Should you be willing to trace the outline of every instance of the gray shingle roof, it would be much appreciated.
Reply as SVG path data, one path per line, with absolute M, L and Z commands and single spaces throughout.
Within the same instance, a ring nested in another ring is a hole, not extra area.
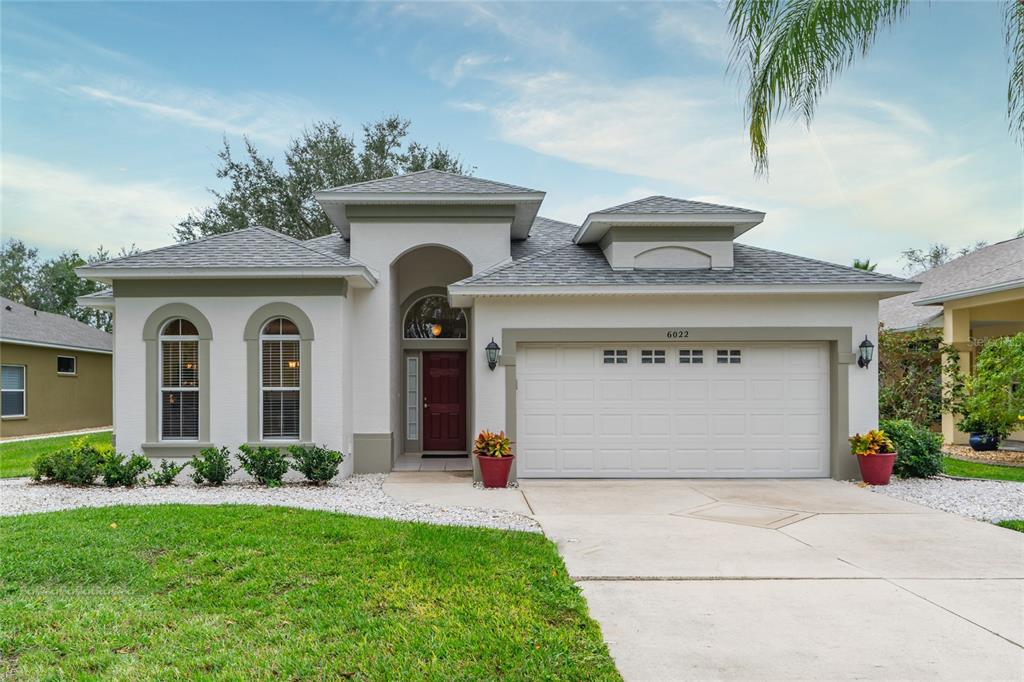
M 0 340 L 50 345 L 62 348 L 88 349 L 112 352 L 112 335 L 108 333 L 67 317 L 33 309 L 6 298 L 0 298 Z
M 921 288 L 917 291 L 881 301 L 879 306 L 880 320 L 888 329 L 899 330 L 911 329 L 929 324 L 943 314 L 940 306 L 915 306 L 913 302 L 943 296 L 951 296 L 962 291 L 979 289 L 1024 280 L 1024 236 L 990 245 L 914 276 L 913 281 L 921 282 Z
M 728 214 L 741 213 L 760 214 L 761 212 L 743 208 L 702 202 L 657 195 L 652 196 L 593 212 L 592 214 Z
M 428 169 L 403 175 L 357 183 L 333 188 L 323 191 L 338 193 L 441 193 L 464 194 L 506 194 L 537 193 L 537 190 L 432 169 Z
M 301 268 L 334 267 L 357 264 L 346 257 L 308 246 L 304 242 L 267 228 L 254 227 L 217 235 L 190 242 L 177 244 L 86 266 L 80 269 L 113 268 L 137 269 L 142 268 L 283 268 L 292 267 Z
M 896 284 L 905 282 L 902 278 L 874 273 L 794 255 L 735 243 L 733 270 L 648 270 L 614 271 L 599 246 L 570 244 L 547 251 L 485 271 L 460 281 L 455 285 L 494 286 L 563 286 L 586 285 L 610 286 L 653 285 L 705 285 L 709 286 L 738 285 Z

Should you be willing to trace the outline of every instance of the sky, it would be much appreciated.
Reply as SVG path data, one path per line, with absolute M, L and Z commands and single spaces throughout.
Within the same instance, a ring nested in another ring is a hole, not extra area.
M 742 82 L 730 70 L 725 6 L 714 3 L 243 3 L 1 3 L 0 17 L 0 233 L 39 248 L 41 255 L 136 245 L 147 250 L 173 242 L 173 227 L 189 213 L 211 203 L 207 189 L 222 187 L 215 174 L 221 140 L 251 139 L 263 153 L 281 160 L 288 141 L 313 121 L 333 118 L 358 137 L 363 124 L 394 113 L 412 120 L 412 139 L 448 147 L 480 176 L 548 192 L 540 214 L 579 225 L 589 212 L 656 193 L 765 210 L 766 221 L 740 238 L 745 243 L 842 263 L 868 257 L 885 272 L 902 273 L 901 251 L 940 241 L 953 247 L 1012 238 L 1024 225 L 1024 155 L 1005 122 L 1007 67 L 1003 45 L 1002 2 L 914 3 L 905 22 L 881 34 L 869 55 L 844 74 L 827 93 L 811 126 L 788 118 L 776 125 L 769 143 L 770 176 L 754 176 L 745 129 Z

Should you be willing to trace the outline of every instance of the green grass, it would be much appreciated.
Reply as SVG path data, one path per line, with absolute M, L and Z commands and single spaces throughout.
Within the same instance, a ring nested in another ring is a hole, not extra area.
M 947 475 L 965 477 L 1001 480 L 1024 482 L 1024 467 L 1012 467 L 965 461 L 944 456 L 943 461 L 944 471 Z
M 619 680 L 596 623 L 588 617 L 584 599 L 569 578 L 552 542 L 540 535 L 470 528 L 450 528 L 273 507 L 169 505 L 94 509 L 0 518 L 0 678 L 163 680 L 191 679 L 552 680 Z
M 1024 520 L 1006 520 L 998 523 L 999 526 L 1020 532 L 1024 532 Z
M 32 462 L 41 454 L 57 450 L 70 445 L 72 441 L 78 438 L 85 438 L 89 443 L 111 445 L 111 431 L 87 434 L 82 436 L 61 436 L 49 438 L 14 442 L 0 443 L 0 478 L 8 478 L 32 475 Z

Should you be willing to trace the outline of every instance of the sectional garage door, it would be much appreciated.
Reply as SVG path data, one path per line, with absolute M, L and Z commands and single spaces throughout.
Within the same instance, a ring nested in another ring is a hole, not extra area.
M 828 350 L 826 343 L 747 343 L 725 342 L 683 344 L 525 344 L 517 351 L 517 469 L 519 477 L 823 477 L 829 475 Z

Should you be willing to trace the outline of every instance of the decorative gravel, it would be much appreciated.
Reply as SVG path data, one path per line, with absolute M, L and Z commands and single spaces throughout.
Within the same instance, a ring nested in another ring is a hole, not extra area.
M 992 480 L 966 480 L 939 477 L 928 479 L 894 479 L 888 486 L 871 486 L 872 491 L 944 511 L 993 522 L 1011 519 L 1024 519 L 1024 483 Z
M 975 461 L 998 465 L 1019 466 L 1024 466 L 1024 451 L 1010 450 L 976 451 L 968 446 L 958 445 L 946 445 L 942 448 L 945 455 L 969 461 Z
M 323 487 L 287 483 L 278 489 L 242 483 L 229 483 L 219 487 L 198 487 L 191 483 L 165 487 L 142 486 L 134 488 L 76 487 L 62 485 L 34 483 L 28 478 L 0 479 L 0 516 L 64 510 L 76 508 L 122 505 L 175 504 L 234 504 L 284 506 L 345 513 L 362 516 L 460 526 L 474 526 L 508 530 L 540 532 L 540 526 L 530 518 L 507 511 L 431 505 L 396 501 L 382 491 L 385 474 L 355 475 Z

